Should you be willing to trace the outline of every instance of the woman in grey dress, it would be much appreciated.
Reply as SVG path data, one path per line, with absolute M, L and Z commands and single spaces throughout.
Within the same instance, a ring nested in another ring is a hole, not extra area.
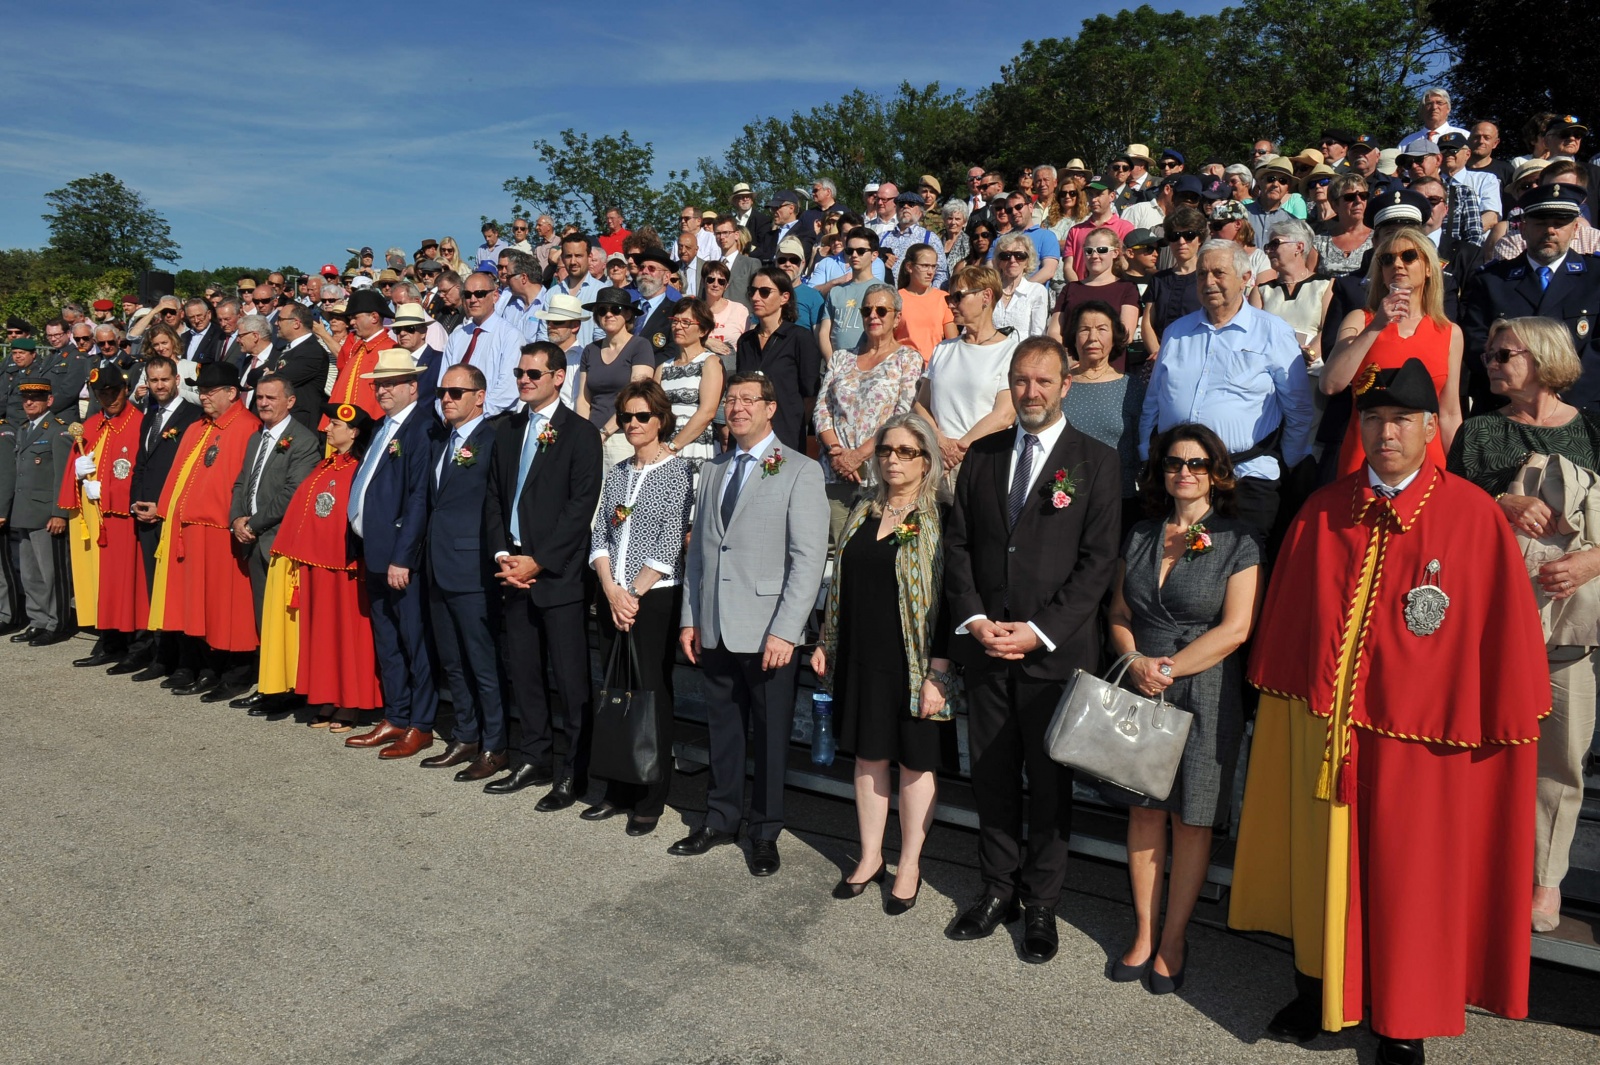
M 1168 799 L 1160 802 L 1103 783 L 1106 797 L 1129 807 L 1128 858 L 1136 921 L 1134 941 L 1110 968 L 1113 981 L 1145 979 L 1152 994 L 1172 993 L 1182 986 L 1186 958 L 1186 928 L 1207 874 L 1213 827 L 1229 789 L 1243 727 L 1241 647 L 1250 635 L 1260 604 L 1260 539 L 1232 515 L 1235 481 L 1226 446 L 1209 428 L 1189 422 L 1172 428 L 1155 440 L 1142 488 L 1154 519 L 1135 524 L 1127 539 L 1110 615 L 1111 645 L 1117 655 L 1136 653 L 1125 682 L 1147 697 L 1164 691 L 1169 702 L 1195 715 L 1176 781 Z M 1171 870 L 1165 924 L 1156 934 L 1171 821 Z

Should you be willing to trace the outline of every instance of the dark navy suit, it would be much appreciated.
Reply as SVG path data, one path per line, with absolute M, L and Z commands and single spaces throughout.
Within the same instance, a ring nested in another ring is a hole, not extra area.
M 481 745 L 484 751 L 503 752 L 507 745 L 499 663 L 494 633 L 498 631 L 499 601 L 483 518 L 496 436 L 493 425 L 481 418 L 464 441 L 451 446 L 452 431 L 447 425 L 435 430 L 429 470 L 430 506 L 427 551 L 429 610 L 439 665 L 456 712 L 452 742 Z M 463 447 L 471 456 L 466 466 L 454 459 Z
M 397 434 L 375 455 L 369 452 L 356 483 L 366 474 L 366 463 L 374 461 L 361 507 L 362 545 L 378 669 L 385 702 L 385 719 L 395 726 L 431 732 L 438 707 L 426 626 L 426 583 L 423 566 L 427 527 L 427 505 L 433 452 L 431 436 L 434 424 L 420 402 L 406 417 Z M 401 591 L 389 587 L 387 572 L 391 565 L 410 570 L 409 585 Z M 374 443 L 383 439 L 387 418 L 374 432 Z
M 435 393 L 442 373 L 441 366 L 444 354 L 428 345 L 416 350 L 413 356 L 420 370 L 418 401 L 426 410 L 430 418 L 438 425 L 442 425 Z

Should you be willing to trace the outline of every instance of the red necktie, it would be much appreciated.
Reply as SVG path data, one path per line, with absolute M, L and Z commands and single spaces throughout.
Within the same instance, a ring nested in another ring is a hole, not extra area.
M 474 349 L 482 333 L 481 327 L 476 327 L 470 339 L 469 345 L 460 362 L 460 365 L 470 365 Z
M 1431 142 L 1435 142 L 1438 136 L 1437 131 L 1429 131 L 1427 134 L 1428 140 Z

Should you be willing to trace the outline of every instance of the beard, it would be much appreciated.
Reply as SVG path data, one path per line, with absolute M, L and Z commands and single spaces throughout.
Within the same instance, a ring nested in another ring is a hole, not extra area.
M 1048 404 L 1033 408 L 1024 407 L 1018 409 L 1018 419 L 1025 429 L 1031 432 L 1041 429 L 1051 424 L 1059 410 L 1059 406 L 1054 404 Z

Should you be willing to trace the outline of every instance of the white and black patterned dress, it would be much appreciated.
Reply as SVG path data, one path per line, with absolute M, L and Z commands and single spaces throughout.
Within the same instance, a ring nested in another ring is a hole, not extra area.
M 631 457 L 610 467 L 605 474 L 601 503 L 592 524 L 590 562 L 607 555 L 615 581 L 628 588 L 646 565 L 662 574 L 655 587 L 670 587 L 681 582 L 684 539 L 689 525 L 693 475 L 687 462 L 679 456 L 671 456 L 636 470 Z M 618 507 L 632 508 L 619 520 Z
M 661 384 L 669 399 L 679 427 L 685 426 L 698 410 L 700 403 L 700 392 L 705 360 L 718 357 L 706 350 L 688 364 L 666 363 L 661 369 Z M 715 457 L 715 444 L 711 426 L 709 422 L 698 436 L 679 450 L 678 455 L 687 461 L 696 474 L 703 463 Z

